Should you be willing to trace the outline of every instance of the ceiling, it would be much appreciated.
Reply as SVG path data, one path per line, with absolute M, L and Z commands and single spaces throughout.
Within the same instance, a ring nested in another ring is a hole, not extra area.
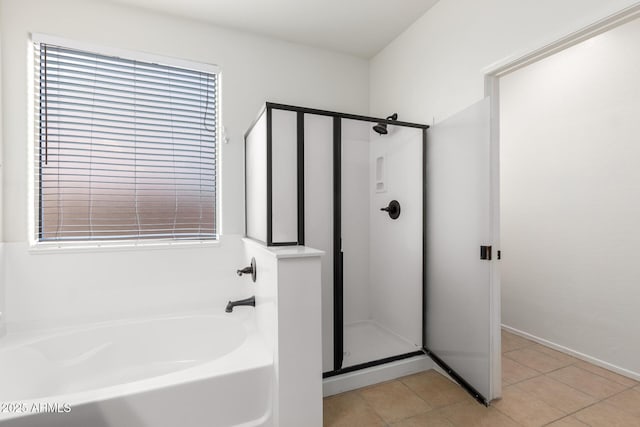
M 111 0 L 118 3 L 136 6 L 194 19 L 226 27 L 324 48 L 368 58 L 374 55 L 382 49 L 439 0 Z

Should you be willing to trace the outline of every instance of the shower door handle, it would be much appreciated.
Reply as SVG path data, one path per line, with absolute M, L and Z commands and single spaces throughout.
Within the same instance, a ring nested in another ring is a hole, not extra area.
M 387 207 L 384 207 L 379 210 L 388 212 L 390 218 L 394 219 L 394 220 L 398 218 L 400 216 L 401 208 L 399 202 L 396 200 L 392 200 Z

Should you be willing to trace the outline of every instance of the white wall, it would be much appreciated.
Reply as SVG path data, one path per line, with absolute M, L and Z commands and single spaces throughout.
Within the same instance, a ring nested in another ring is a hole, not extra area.
M 365 114 L 368 107 L 368 62 L 350 56 L 219 28 L 187 20 L 104 2 L 85 0 L 3 0 L 1 4 L 3 105 L 12 107 L 3 110 L 4 202 L 5 209 L 3 223 L 6 244 L 7 320 L 15 322 L 70 318 L 87 315 L 102 316 L 136 312 L 136 308 L 147 309 L 196 303 L 205 304 L 217 298 L 231 298 L 243 293 L 233 278 L 234 270 L 243 261 L 238 238 L 223 240 L 221 247 L 205 249 L 173 249 L 164 251 L 102 252 L 79 254 L 35 255 L 27 253 L 28 206 L 31 201 L 27 198 L 28 132 L 27 118 L 30 113 L 27 100 L 29 58 L 27 52 L 29 32 L 37 32 L 95 44 L 216 64 L 222 68 L 222 115 L 230 142 L 222 147 L 222 232 L 230 236 L 243 233 L 243 150 L 242 135 L 254 118 L 263 102 L 268 100 Z
M 397 110 L 400 119 L 428 123 L 439 122 L 484 97 L 484 69 L 507 58 L 534 50 L 637 2 L 632 0 L 545 0 L 532 2 L 505 0 L 440 0 L 437 4 L 381 52 L 371 60 L 370 77 L 370 114 L 380 116 Z M 584 345 L 590 340 L 587 336 L 580 335 Z M 623 343 L 617 342 L 616 348 Z M 510 256 L 507 250 L 505 256 Z
M 295 258 L 278 258 L 278 332 L 277 373 L 279 378 L 278 389 L 279 404 L 277 425 L 284 427 L 296 427 L 301 426 L 318 427 L 322 426 L 322 388 L 321 293 L 321 283 L 320 279 L 321 267 L 320 251 L 315 251 L 319 254 L 313 257 Z
M 142 316 L 149 314 L 169 313 L 206 306 L 225 308 L 227 300 L 245 298 L 250 291 L 249 283 L 235 275 L 235 269 L 248 265 L 242 256 L 242 245 L 238 235 L 223 239 L 219 247 L 199 247 L 172 249 L 141 249 L 114 251 L 43 253 L 28 253 L 28 244 L 24 242 L 4 243 L 5 256 L 6 318 L 9 327 L 22 328 L 55 326 L 78 322 L 104 320 L 121 317 Z
M 631 371 L 640 376 L 638 325 L 640 321 L 637 304 L 640 299 L 639 228 L 640 208 L 640 145 L 637 140 L 640 133 L 640 51 L 636 43 L 640 38 L 640 20 L 636 20 L 501 78 L 501 113 L 502 245 L 505 255 L 502 265 L 503 279 L 503 323 L 515 328 Z
M 374 116 L 383 116 L 398 111 L 400 119 L 425 123 L 439 122 L 484 97 L 483 69 L 514 54 L 528 52 L 637 2 L 633 0 L 546 0 L 534 1 L 492 0 L 441 0 L 370 61 L 370 113 Z
M 274 355 L 275 386 L 278 392 L 274 397 L 274 415 L 275 425 L 284 427 L 317 426 L 322 425 L 322 355 L 321 324 L 322 308 L 320 271 L 323 252 L 305 247 L 267 247 L 245 238 L 245 259 L 256 258 L 257 278 L 251 287 L 257 298 L 255 309 L 259 327 Z

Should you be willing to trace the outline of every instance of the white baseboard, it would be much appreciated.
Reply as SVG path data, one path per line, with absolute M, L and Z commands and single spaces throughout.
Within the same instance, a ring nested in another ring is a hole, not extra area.
M 323 396 L 329 396 L 371 385 L 391 380 L 423 371 L 436 367 L 431 359 L 426 356 L 418 356 L 389 363 L 324 379 L 323 382 Z
M 556 350 L 592 364 L 614 372 L 626 377 L 639 381 L 640 381 L 640 373 L 635 372 L 585 354 L 547 340 L 506 325 L 502 323 L 502 329 L 512 333 Z

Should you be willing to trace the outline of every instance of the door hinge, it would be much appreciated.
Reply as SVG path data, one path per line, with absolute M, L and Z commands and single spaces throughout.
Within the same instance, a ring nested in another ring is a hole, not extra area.
M 483 260 L 491 260 L 492 258 L 492 247 L 490 246 L 481 246 L 480 249 L 480 259 Z

